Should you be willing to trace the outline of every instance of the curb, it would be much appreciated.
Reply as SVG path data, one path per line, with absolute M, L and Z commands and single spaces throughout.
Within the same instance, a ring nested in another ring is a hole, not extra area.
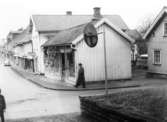
M 26 79 L 31 82 L 40 87 L 45 88 L 51 90 L 66 91 L 86 91 L 101 90 L 105 90 L 105 87 L 101 87 L 91 88 L 72 88 L 74 87 L 69 88 L 68 86 L 64 86 L 68 88 L 55 88 L 48 86 L 47 85 L 42 83 L 41 81 L 41 83 L 33 80 L 30 78 L 28 78 L 17 70 L 17 69 L 11 66 L 11 69 L 17 73 L 18 74 L 25 79 Z M 133 85 L 121 86 L 108 87 L 108 89 L 114 89 L 129 88 L 139 87 L 142 85 L 136 84 Z
M 28 117 L 18 118 L 8 118 L 7 117 L 6 122 L 62 122 L 60 121 L 66 122 L 70 122 L 68 121 L 73 122 L 87 122 L 87 120 L 89 120 L 89 121 L 90 122 L 91 122 L 90 118 L 86 118 L 80 115 L 82 114 L 79 112 L 72 112 L 74 113 L 69 113 L 53 114 L 45 115 Z

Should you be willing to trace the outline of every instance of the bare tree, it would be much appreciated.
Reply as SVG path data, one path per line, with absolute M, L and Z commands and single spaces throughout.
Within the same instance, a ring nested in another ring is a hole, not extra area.
M 147 31 L 151 25 L 153 21 L 153 17 L 149 16 L 150 17 L 145 18 L 141 24 L 138 28 L 137 30 L 142 34 L 140 35 L 144 35 Z
M 139 25 L 137 29 L 143 38 L 144 35 L 147 31 L 151 25 L 153 21 L 153 17 L 151 16 L 147 16 L 147 18 L 146 16 L 144 20 L 143 18 L 143 21 L 140 26 Z M 138 53 L 141 54 L 146 54 L 147 52 L 147 47 L 146 40 L 141 39 L 141 40 L 136 42 L 136 43 L 138 47 Z

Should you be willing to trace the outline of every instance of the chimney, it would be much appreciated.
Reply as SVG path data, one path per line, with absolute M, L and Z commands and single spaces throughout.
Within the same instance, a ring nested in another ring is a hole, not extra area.
M 92 9 L 94 9 L 94 13 L 93 17 L 95 18 L 93 18 L 94 20 L 102 18 L 101 12 L 100 11 L 100 7 L 95 7 Z
M 66 11 L 66 15 L 72 15 L 72 11 Z

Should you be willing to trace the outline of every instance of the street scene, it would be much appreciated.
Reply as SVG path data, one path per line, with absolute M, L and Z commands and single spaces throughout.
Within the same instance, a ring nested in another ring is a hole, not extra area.
M 46 89 L 27 80 L 22 77 L 16 72 L 9 67 L 5 67 L 5 66 L 1 64 L 0 73 L 3 74 L 1 77 L 0 84 L 2 92 L 6 99 L 7 104 L 7 108 L 5 114 L 6 118 L 10 120 L 13 119 L 19 120 L 25 118 L 39 117 L 40 118 L 43 116 L 57 115 L 62 114 L 67 114 L 72 113 L 76 122 L 75 117 L 76 116 L 80 116 L 80 111 L 81 113 L 80 107 L 79 96 L 86 96 L 101 95 L 105 94 L 105 90 L 97 90 L 93 88 L 91 89 L 93 90 L 81 91 L 69 91 L 65 89 L 63 91 L 58 90 Z M 135 87 L 128 88 L 124 87 L 116 89 L 109 89 L 109 93 L 113 93 L 122 91 L 126 91 L 138 89 L 158 89 L 162 88 L 165 89 L 166 80 L 162 79 L 152 79 L 147 80 L 142 78 L 142 80 L 136 81 L 133 82 L 140 82 L 140 84 L 136 83 L 138 87 L 133 86 Z M 131 83 L 133 81 L 130 81 L 130 85 Z M 158 80 L 159 83 L 157 83 L 157 80 Z M 128 81 L 126 81 L 127 83 L 128 85 Z M 145 80 L 144 82 L 142 81 Z
M 123 1 L 106 1 L 102 2 L 98 1 L 80 1 L 72 0 L 68 2 L 63 1 L 39 1 L 15 0 L 11 2 L 7 0 L 0 3 L 0 12 L 2 12 L 2 18 L 0 25 L 0 102 L 0 118 L 1 122 L 167 122 L 167 116 L 167 52 L 166 48 L 167 44 L 167 2 L 164 0 L 151 2 L 152 6 L 150 6 L 150 1 L 146 1 L 137 3 L 131 0 Z

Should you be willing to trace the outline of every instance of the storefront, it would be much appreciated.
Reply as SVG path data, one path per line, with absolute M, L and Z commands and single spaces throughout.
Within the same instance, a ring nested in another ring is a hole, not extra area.
M 75 77 L 75 63 L 74 59 L 75 57 L 74 55 L 75 51 L 69 46 L 64 45 L 64 46 L 45 47 L 44 50 L 44 59 L 45 71 L 45 75 L 46 75 L 52 78 L 56 78 L 62 81 L 64 81 L 70 77 Z
M 21 55 L 14 55 L 13 58 L 13 63 L 16 67 L 17 66 L 22 69 L 27 70 L 25 71 L 35 72 L 34 64 L 35 56 L 28 54 L 30 55 L 19 56 Z

